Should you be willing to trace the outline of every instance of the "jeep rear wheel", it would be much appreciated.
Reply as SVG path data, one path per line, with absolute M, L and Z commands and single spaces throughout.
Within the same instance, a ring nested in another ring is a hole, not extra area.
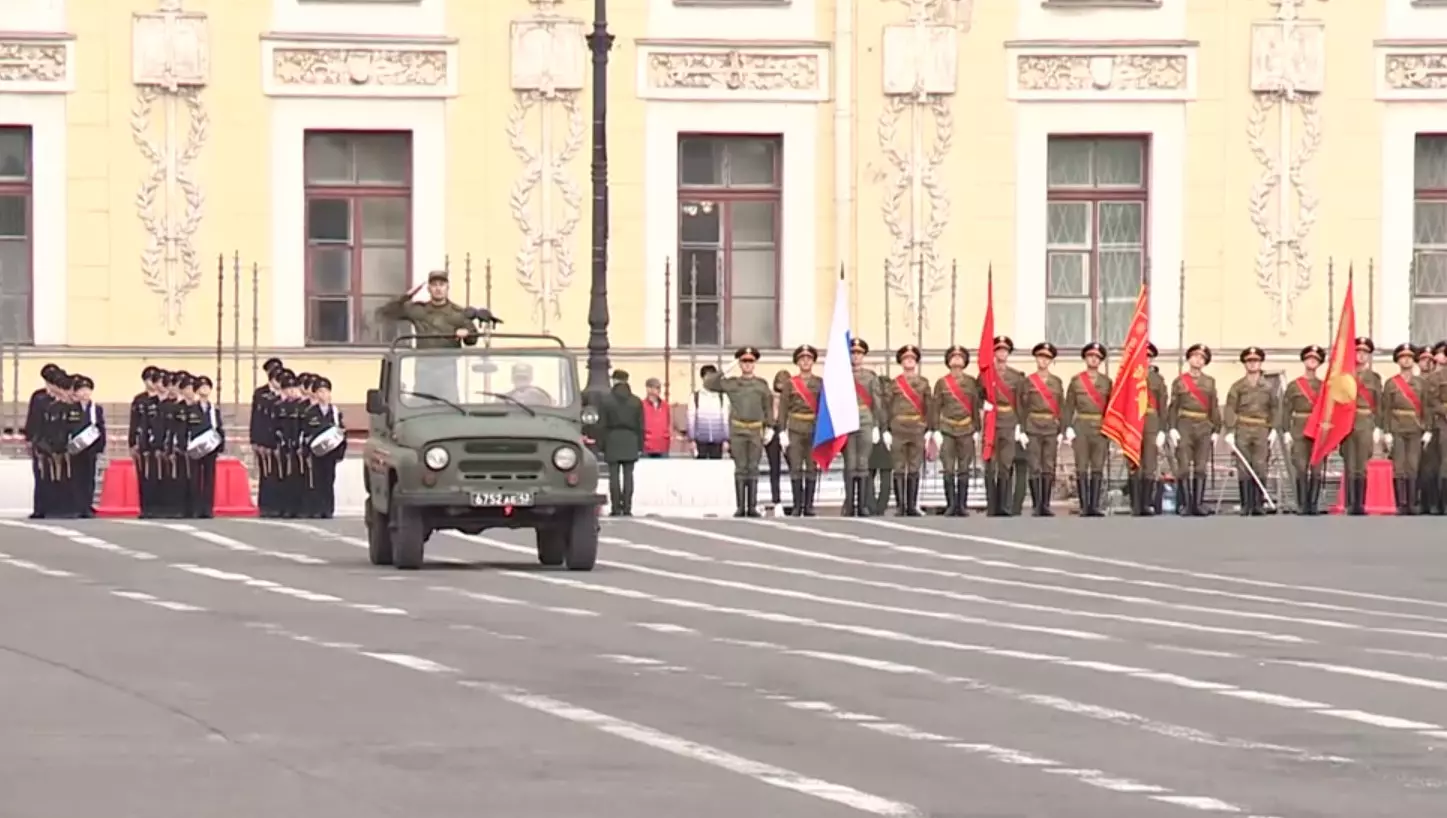
M 393 547 L 387 515 L 381 513 L 374 508 L 370 495 L 366 500 L 364 518 L 367 529 L 369 557 L 371 564 L 378 566 L 389 566 L 393 564 Z
M 427 533 L 421 513 L 414 509 L 409 509 L 404 506 L 394 506 L 391 518 L 392 527 L 390 532 L 393 548 L 394 565 L 399 569 L 408 570 L 418 570 L 424 562 L 425 544 Z
M 563 565 L 567 558 L 568 548 L 567 529 L 549 526 L 535 529 L 538 561 L 543 566 L 554 567 Z
M 566 565 L 569 571 L 591 571 L 596 563 L 600 525 L 594 509 L 582 508 L 574 511 L 566 529 Z

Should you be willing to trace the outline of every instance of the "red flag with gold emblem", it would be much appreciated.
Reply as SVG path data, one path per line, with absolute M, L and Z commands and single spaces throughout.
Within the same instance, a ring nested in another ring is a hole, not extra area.
M 987 273 L 987 298 L 980 345 L 976 356 L 976 360 L 987 401 L 993 406 L 996 400 L 999 375 L 995 367 L 994 348 L 993 276 L 992 264 Z M 988 461 L 993 457 L 997 424 L 996 411 L 992 409 L 983 414 L 981 442 L 981 461 Z
M 1142 450 L 1145 420 L 1149 406 L 1148 384 L 1149 344 L 1148 286 L 1142 284 L 1125 342 L 1120 365 L 1113 383 L 1101 427 L 1102 435 L 1115 442 L 1131 465 L 1139 469 Z
M 1355 373 L 1355 316 L 1352 279 L 1349 275 L 1337 333 L 1332 346 L 1322 386 L 1302 434 L 1313 441 L 1310 466 L 1317 465 L 1351 433 L 1355 422 L 1358 384 Z

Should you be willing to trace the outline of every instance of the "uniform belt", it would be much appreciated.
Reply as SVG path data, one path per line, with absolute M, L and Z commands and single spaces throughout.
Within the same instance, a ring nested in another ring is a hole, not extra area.
M 1208 419 L 1209 417 L 1208 413 L 1183 409 L 1178 413 L 1183 417 L 1191 419 L 1202 420 Z
M 1056 415 L 1052 412 L 1031 412 L 1027 415 L 1032 418 L 1047 419 L 1056 419 Z
M 998 405 L 998 403 L 995 407 L 996 411 L 1003 413 L 1013 413 L 1015 409 L 1011 406 L 1007 405 Z
M 1417 414 L 1416 410 L 1412 409 L 1393 409 L 1391 414 L 1405 416 L 1416 416 Z
M 917 413 L 904 413 L 902 414 L 894 415 L 892 419 L 897 420 L 902 420 L 917 421 L 922 419 L 921 415 Z
M 762 421 L 750 421 L 731 419 L 731 425 L 744 429 L 761 429 L 764 425 Z
M 812 412 L 797 412 L 795 413 L 789 413 L 789 418 L 795 420 L 816 420 L 816 414 Z
M 958 427 L 963 427 L 972 425 L 973 419 L 968 417 L 963 419 L 942 418 L 943 422 L 949 426 Z
M 1092 420 L 1098 420 L 1103 417 L 1101 413 L 1093 413 L 1079 412 L 1075 414 L 1077 418 Z
M 1373 410 L 1369 408 L 1357 408 L 1357 415 L 1371 415 L 1373 412 Z
M 1237 421 L 1238 425 L 1259 426 L 1264 426 L 1268 425 L 1268 420 L 1264 418 L 1238 416 Z
M 1299 417 L 1304 418 L 1309 417 L 1313 413 L 1310 411 L 1294 411 L 1291 413 L 1292 417 Z

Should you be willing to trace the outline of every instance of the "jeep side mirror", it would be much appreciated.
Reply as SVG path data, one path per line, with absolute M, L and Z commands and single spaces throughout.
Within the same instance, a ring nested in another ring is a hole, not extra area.
M 368 389 L 366 393 L 366 410 L 369 415 L 379 416 L 385 414 L 387 410 L 387 406 L 378 389 Z

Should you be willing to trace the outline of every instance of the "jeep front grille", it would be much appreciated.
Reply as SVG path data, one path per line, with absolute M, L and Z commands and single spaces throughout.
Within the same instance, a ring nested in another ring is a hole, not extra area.
M 474 440 L 466 442 L 463 446 L 465 453 L 473 455 L 516 455 L 535 454 L 538 450 L 539 444 L 535 441 L 498 439 L 490 440 Z
M 544 462 L 536 460 L 523 460 L 501 459 L 492 460 L 471 459 L 458 462 L 458 469 L 465 479 L 500 481 L 537 481 L 541 479 L 544 468 Z

